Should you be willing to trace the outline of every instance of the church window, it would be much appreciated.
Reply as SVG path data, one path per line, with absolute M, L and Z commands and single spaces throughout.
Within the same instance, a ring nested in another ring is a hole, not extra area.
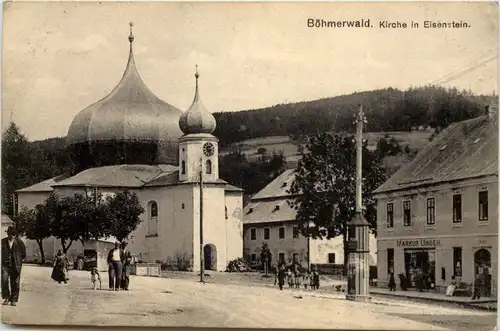
M 186 173 L 186 168 L 185 161 L 182 161 L 181 164 L 181 173 L 184 174 Z
M 148 230 L 148 235 L 157 235 L 158 231 L 158 206 L 156 202 L 154 201 L 150 201 L 148 205 L 149 205 L 149 209 Z
M 212 174 L 212 164 L 211 160 L 207 160 L 206 163 L 206 174 Z

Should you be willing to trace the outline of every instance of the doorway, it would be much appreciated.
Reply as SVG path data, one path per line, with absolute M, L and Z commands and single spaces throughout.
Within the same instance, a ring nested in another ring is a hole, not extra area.
M 482 276 L 484 283 L 484 287 L 482 292 L 482 296 L 489 297 L 491 296 L 491 253 L 486 249 L 482 248 L 475 252 L 474 257 L 474 283 L 478 277 Z
M 217 255 L 216 246 L 212 244 L 208 244 L 204 246 L 204 266 L 205 270 L 211 270 L 216 271 L 217 269 Z
M 420 250 L 405 250 L 404 255 L 405 268 L 405 272 L 409 288 L 410 287 L 415 287 L 415 281 L 418 274 L 421 271 L 424 278 L 424 287 L 430 289 L 435 283 L 435 250 L 431 249 L 422 249 Z

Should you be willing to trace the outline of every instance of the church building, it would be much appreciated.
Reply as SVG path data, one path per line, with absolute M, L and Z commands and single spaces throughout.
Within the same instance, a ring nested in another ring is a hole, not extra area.
M 67 146 L 75 171 L 71 174 L 64 174 L 17 191 L 19 207 L 33 208 L 44 201 L 52 191 L 61 196 L 71 196 L 75 194 L 93 194 L 97 190 L 105 196 L 126 190 L 136 193 L 145 211 L 141 216 L 142 221 L 129 237 L 129 249 L 142 262 L 159 262 L 174 265 L 189 264 L 188 269 L 195 271 L 200 270 L 200 211 L 203 210 L 203 234 L 205 269 L 210 270 L 224 271 L 229 261 L 241 257 L 243 250 L 242 222 L 243 196 L 241 189 L 231 186 L 219 178 L 218 139 L 212 135 L 216 127 L 215 119 L 202 104 L 199 92 L 199 75 L 197 69 L 195 76 L 195 95 L 191 107 L 184 113 L 155 96 L 141 79 L 134 63 L 132 23 L 129 36 L 130 48 L 128 62 L 122 79 L 109 95 L 89 106 L 76 115 L 68 130 Z M 50 260 L 60 246 L 59 240 L 55 238 L 44 239 L 46 258 Z M 70 260 L 97 245 L 82 245 L 75 241 L 68 252 Z M 39 252 L 38 244 L 34 241 L 27 240 L 28 260 L 34 260 Z M 98 261 L 104 259 L 103 252 L 96 252 Z M 200 190 L 200 179 L 204 186 Z

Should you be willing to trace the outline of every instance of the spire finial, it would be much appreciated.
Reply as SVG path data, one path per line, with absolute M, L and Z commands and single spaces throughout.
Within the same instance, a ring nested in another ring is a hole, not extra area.
M 200 75 L 199 74 L 198 69 L 198 65 L 196 65 L 195 73 L 196 85 L 196 93 L 198 93 L 198 80 Z
M 128 38 L 130 43 L 132 43 L 134 41 L 133 28 L 133 22 L 129 22 L 130 30 L 129 38 Z

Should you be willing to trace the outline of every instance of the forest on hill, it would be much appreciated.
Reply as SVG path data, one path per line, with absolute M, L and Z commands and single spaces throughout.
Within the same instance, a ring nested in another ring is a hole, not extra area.
M 221 112 L 213 114 L 217 121 L 217 128 L 214 134 L 220 139 L 222 147 L 253 138 L 272 136 L 290 136 L 296 138 L 303 135 L 314 134 L 327 131 L 332 132 L 354 132 L 354 126 L 353 117 L 361 104 L 368 120 L 366 131 L 372 132 L 409 131 L 413 128 L 422 126 L 436 128 L 443 128 L 454 122 L 475 117 L 485 112 L 485 108 L 495 96 L 475 95 L 469 92 L 433 86 L 411 88 L 405 91 L 389 88 L 379 90 L 363 92 L 311 101 L 276 105 L 262 109 L 233 112 Z
M 236 143 L 255 138 L 283 136 L 290 137 L 289 144 L 300 146 L 305 136 L 322 132 L 354 132 L 354 117 L 359 105 L 363 105 L 368 121 L 366 132 L 407 132 L 420 127 L 441 129 L 454 122 L 471 118 L 485 113 L 485 108 L 495 96 L 478 96 L 467 92 L 437 87 L 420 87 L 402 91 L 391 88 L 305 102 L 278 105 L 262 109 L 215 113 L 217 124 L 215 135 L 220 139 L 221 151 L 220 159 L 221 177 L 231 184 L 241 187 L 250 195 L 259 191 L 281 171 L 287 166 L 287 156 L 280 151 L 259 152 L 251 156 L 241 150 Z M 30 142 L 21 133 L 13 123 L 10 129 L 5 132 L 2 141 L 2 199 L 5 207 L 6 199 L 16 190 L 72 170 L 72 166 L 65 148 L 65 138 L 60 137 Z M 376 136 L 376 147 L 394 168 L 409 161 L 418 150 L 397 142 L 393 136 L 381 134 Z M 256 149 L 265 151 L 268 146 L 262 143 Z M 397 169 L 388 169 L 392 173 Z

